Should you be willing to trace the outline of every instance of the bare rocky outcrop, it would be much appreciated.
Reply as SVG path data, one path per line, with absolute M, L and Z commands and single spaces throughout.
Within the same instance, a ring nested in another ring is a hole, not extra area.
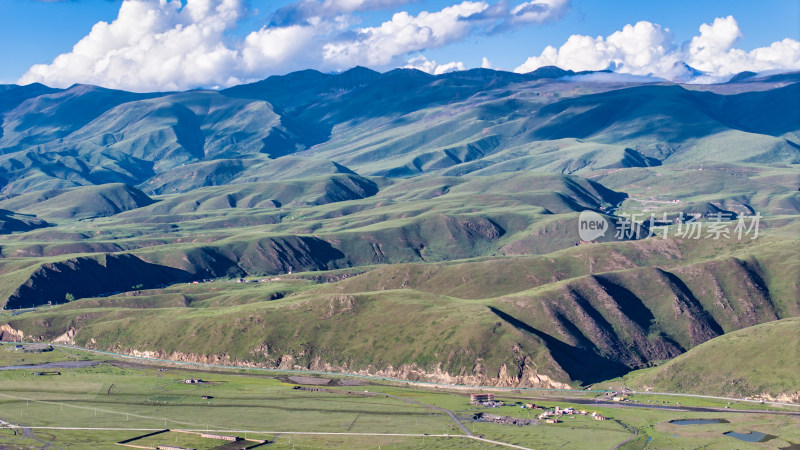
M 15 329 L 8 324 L 0 325 L 0 341 L 7 342 L 20 342 L 24 340 L 25 336 L 24 332 L 20 330 Z
M 773 395 L 769 393 L 763 393 L 758 395 L 754 397 L 754 399 L 763 401 L 768 402 L 789 403 L 793 403 L 800 404 L 800 391 L 792 393 L 792 392 L 781 393 Z
M 277 368 L 282 369 L 293 369 L 295 368 L 294 361 L 294 357 L 291 355 L 283 355 L 278 359 L 277 364 Z
M 336 315 L 349 313 L 351 315 L 356 307 L 356 298 L 351 295 L 333 295 L 328 298 L 329 302 L 328 307 L 323 316 L 324 319 L 329 319 Z
M 282 355 L 271 363 L 261 363 L 233 358 L 227 354 L 215 355 L 201 355 L 176 351 L 172 352 L 131 349 L 119 352 L 137 357 L 169 361 L 238 366 L 246 368 L 267 368 L 285 370 L 302 370 L 347 373 L 356 375 L 398 379 L 427 383 L 458 385 L 505 387 L 531 387 L 555 389 L 571 389 L 570 384 L 557 381 L 547 375 L 538 373 L 534 368 L 527 364 L 531 360 L 527 360 L 523 371 L 516 374 L 504 364 L 494 376 L 477 373 L 473 374 L 455 375 L 443 370 L 440 363 L 434 370 L 426 370 L 415 364 L 403 364 L 397 367 L 389 366 L 381 369 L 371 366 L 360 369 L 353 369 L 346 365 L 331 364 L 323 361 L 317 356 L 306 366 L 296 364 L 297 358 L 289 354 Z
M 54 343 L 59 343 L 71 345 L 74 345 L 74 338 L 77 331 L 75 327 L 69 327 L 66 332 L 51 341 Z
M 196 363 L 200 364 L 236 366 L 246 368 L 267 368 L 267 365 L 255 363 L 244 360 L 240 360 L 233 358 L 226 354 L 216 355 L 201 355 L 176 351 L 171 352 L 133 349 L 125 350 L 116 349 L 115 352 L 141 358 L 155 360 Z

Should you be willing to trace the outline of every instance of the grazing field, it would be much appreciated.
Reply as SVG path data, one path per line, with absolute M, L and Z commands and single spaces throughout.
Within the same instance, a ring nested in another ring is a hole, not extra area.
M 0 445 L 37 446 L 50 442 L 53 448 L 89 445 L 98 448 L 113 448 L 115 442 L 143 436 L 131 445 L 176 445 L 198 448 L 214 448 L 208 440 L 191 434 L 172 432 L 145 435 L 164 429 L 206 431 L 264 440 L 278 446 L 309 448 L 339 445 L 357 448 L 398 447 L 467 448 L 493 446 L 488 442 L 453 436 L 465 434 L 448 411 L 472 434 L 486 439 L 533 448 L 564 445 L 573 448 L 610 448 L 637 434 L 636 440 L 646 435 L 652 445 L 685 446 L 697 438 L 711 446 L 728 442 L 721 432 L 755 430 L 777 436 L 762 445 L 772 448 L 800 440 L 800 415 L 771 415 L 763 412 L 743 413 L 724 410 L 722 401 L 704 400 L 702 406 L 720 408 L 715 412 L 644 408 L 608 402 L 606 394 L 589 392 L 507 390 L 495 394 L 506 406 L 490 408 L 469 404 L 468 389 L 410 387 L 401 382 L 375 384 L 373 380 L 333 377 L 327 385 L 312 379 L 307 386 L 297 385 L 280 373 L 265 375 L 242 369 L 203 371 L 172 366 L 151 366 L 120 360 L 89 367 L 60 370 L 61 375 L 33 376 L 30 370 L 0 370 L 0 419 L 16 428 L 0 428 Z M 591 416 L 564 415 L 558 424 L 539 423 L 523 426 L 497 424 L 473 419 L 477 413 L 534 419 L 544 410 L 520 408 L 527 402 L 551 411 L 556 406 L 596 412 L 609 418 L 604 421 L 593 420 Z M 683 426 L 668 423 L 674 419 L 724 417 L 730 424 Z M 49 360 L 72 359 L 89 354 L 78 350 L 51 351 Z M 647 405 L 653 396 L 632 394 L 627 401 Z M 669 406 L 693 404 L 693 398 L 672 398 Z M 80 430 L 56 429 L 72 427 L 115 430 Z M 184 380 L 201 380 L 189 385 Z

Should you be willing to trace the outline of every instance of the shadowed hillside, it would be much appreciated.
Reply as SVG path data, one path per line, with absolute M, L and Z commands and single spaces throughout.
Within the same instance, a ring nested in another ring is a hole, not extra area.
M 83 219 L 110 216 L 129 210 L 151 205 L 154 201 L 138 189 L 122 184 L 104 184 L 106 185 L 84 187 L 65 190 L 54 190 L 33 192 L 13 197 L 8 200 L 0 201 L 0 207 L 12 209 L 20 212 L 52 219 Z
M 669 359 L 727 332 L 800 314 L 799 289 L 782 272 L 797 273 L 797 264 L 787 269 L 783 262 L 796 252 L 782 240 L 766 245 L 752 244 L 747 252 L 755 255 L 748 261 L 727 253 L 718 243 L 644 241 L 577 247 L 543 256 L 481 260 L 470 262 L 382 266 L 359 275 L 333 271 L 329 279 L 346 279 L 320 287 L 303 279 L 321 279 L 319 275 L 282 276 L 271 282 L 248 284 L 221 281 L 136 292 L 100 299 L 81 300 L 52 309 L 12 318 L 8 324 L 24 333 L 49 339 L 75 329 L 75 343 L 119 351 L 152 351 L 161 356 L 199 362 L 249 363 L 272 367 L 354 371 L 428 381 L 547 387 L 593 383 Z M 247 250 L 249 256 L 296 268 L 328 263 L 294 258 L 306 249 L 317 258 L 341 258 L 322 242 L 269 240 Z M 224 269 L 226 254 L 203 249 L 183 257 L 179 277 L 199 268 L 200 257 L 209 271 Z M 173 324 L 142 334 L 134 331 L 155 318 Z M 179 268 L 180 262 L 163 260 L 158 263 Z M 48 266 L 34 274 L 47 277 Z M 232 322 L 240 332 L 227 333 Z M 234 310 L 223 305 L 239 304 Z M 95 312 L 83 315 L 85 307 Z M 280 287 L 291 282 L 295 288 Z
M 30 231 L 35 229 L 49 226 L 49 224 L 43 220 L 28 215 L 20 214 L 15 214 L 14 212 L 6 210 L 0 210 L 0 234 Z
M 207 185 L 226 184 L 238 177 L 251 182 L 275 173 L 268 161 L 299 153 L 311 165 L 337 164 L 363 175 L 409 177 L 427 173 L 454 175 L 534 170 L 574 174 L 596 169 L 721 162 L 800 163 L 800 145 L 797 138 L 800 120 L 794 104 L 799 89 L 793 78 L 761 79 L 755 84 L 749 78 L 705 90 L 666 83 L 600 82 L 555 68 L 543 68 L 525 75 L 482 69 L 433 76 L 411 69 L 398 69 L 382 74 L 360 67 L 338 74 L 303 71 L 221 91 L 137 94 L 78 85 L 65 90 L 51 90 L 40 85 L 8 88 L 0 93 L 2 121 L 0 176 L 4 193 L 108 183 L 127 183 L 155 193 L 174 192 Z M 189 182 L 178 182 L 171 170 L 178 169 Z M 254 160 L 245 168 L 240 161 L 242 157 Z
M 800 314 L 800 119 L 797 112 L 798 74 L 762 76 L 744 73 L 721 85 L 685 85 L 648 81 L 627 81 L 550 67 L 525 74 L 479 69 L 433 76 L 410 68 L 381 73 L 358 67 L 339 74 L 302 71 L 220 91 L 137 94 L 79 85 L 61 90 L 39 86 L 0 85 L 0 301 L 2 335 L 36 341 L 59 340 L 93 348 L 178 360 L 289 369 L 340 371 L 445 383 L 554 388 L 586 386 L 630 374 L 632 384 L 732 395 L 783 396 L 792 380 L 785 370 L 770 370 L 762 357 L 736 367 L 708 352 L 754 354 L 760 346 L 774 344 Z M 693 381 L 689 373 L 707 369 L 706 360 L 720 363 Z

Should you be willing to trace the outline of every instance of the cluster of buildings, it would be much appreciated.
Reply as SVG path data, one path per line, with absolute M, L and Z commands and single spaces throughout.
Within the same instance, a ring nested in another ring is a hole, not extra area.
M 517 418 L 508 416 L 503 416 L 495 415 L 484 413 L 478 413 L 472 418 L 475 420 L 487 421 L 500 424 L 515 425 L 519 426 L 528 425 L 535 423 L 535 421 L 530 419 Z
M 591 414 L 584 410 L 576 410 L 570 407 L 562 409 L 557 405 L 553 411 L 543 411 L 538 417 L 538 419 L 543 420 L 547 423 L 559 423 L 559 418 L 566 415 L 580 415 L 585 416 L 590 415 L 595 420 L 606 420 L 606 417 L 596 412 L 592 412 Z
M 282 279 L 278 277 L 275 278 L 254 280 L 251 280 L 243 278 L 239 278 L 235 281 L 238 283 L 265 283 L 270 282 L 279 281 Z
M 592 416 L 594 420 L 598 420 L 603 421 L 601 420 L 606 420 L 606 417 L 596 412 L 592 412 L 591 416 Z
M 575 415 L 590 416 L 595 420 L 601 421 L 606 419 L 606 417 L 596 412 L 589 413 L 585 410 L 576 410 L 571 407 L 563 408 L 556 406 L 552 409 L 537 405 L 533 403 L 528 403 L 524 404 L 520 404 L 520 408 L 542 410 L 536 419 L 552 424 L 560 423 L 560 418 L 564 416 Z M 488 393 L 470 394 L 470 403 L 477 406 L 494 407 L 504 406 L 503 401 L 495 400 L 494 394 Z M 490 421 L 498 423 L 521 425 L 527 425 L 532 422 L 505 416 L 496 416 L 484 413 L 477 413 L 473 419 Z M 614 401 L 625 401 L 626 399 L 623 393 L 619 398 L 622 399 Z
M 494 398 L 494 394 L 490 393 L 481 393 L 477 394 L 470 394 L 470 403 L 474 405 L 480 406 L 491 407 L 497 407 L 504 406 L 504 402 L 495 400 Z

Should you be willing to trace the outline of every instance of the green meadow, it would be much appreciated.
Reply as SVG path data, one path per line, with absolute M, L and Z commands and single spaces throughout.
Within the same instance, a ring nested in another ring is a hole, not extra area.
M 134 361 L 118 360 L 84 368 L 60 369 L 61 375 L 35 376 L 28 370 L 1 370 L 0 415 L 7 422 L 26 427 L 122 428 L 131 430 L 68 430 L 31 428 L 25 433 L 19 428 L 1 430 L 0 443 L 19 446 L 49 444 L 55 448 L 91 445 L 100 448 L 113 448 L 116 441 L 143 436 L 160 429 L 211 431 L 302 448 L 342 445 L 364 448 L 395 446 L 402 448 L 429 447 L 439 448 L 490 446 L 464 437 L 441 437 L 464 434 L 442 408 L 452 411 L 471 433 L 492 440 L 533 448 L 564 445 L 580 448 L 612 447 L 630 438 L 634 428 L 656 446 L 685 446 L 698 439 L 713 447 L 730 443 L 721 433 L 732 429 L 764 431 L 776 437 L 765 444 L 771 449 L 800 439 L 797 429 L 800 417 L 728 412 L 698 412 L 646 409 L 608 404 L 591 404 L 591 400 L 605 395 L 593 393 L 578 394 L 513 390 L 496 394 L 507 406 L 488 408 L 469 405 L 468 392 L 407 386 L 400 382 L 376 385 L 373 380 L 336 378 L 332 386 L 322 386 L 319 391 L 294 389 L 297 385 L 281 373 L 266 375 L 244 370 L 197 370 L 175 366 L 142 365 Z M 523 403 L 534 403 L 542 408 L 572 407 L 606 415 L 607 421 L 595 421 L 589 416 L 563 416 L 559 424 L 504 425 L 472 420 L 478 412 L 524 418 L 535 417 L 540 411 L 519 408 Z M 191 434 L 172 432 L 142 438 L 131 444 L 148 446 L 176 444 L 198 448 L 214 448 L 213 442 Z M 668 422 L 677 418 L 724 418 L 731 423 L 678 427 Z M 58 349 L 49 353 L 51 361 L 89 355 L 82 351 Z M 350 433 L 354 435 L 293 434 L 289 432 Z M 651 397 L 635 394 L 629 400 L 647 402 Z M 358 433 L 414 435 L 418 436 L 366 436 Z M 19 361 L 3 352 L 3 364 Z M 691 405 L 692 399 L 679 397 L 670 400 Z M 185 379 L 203 379 L 201 384 L 184 384 Z

